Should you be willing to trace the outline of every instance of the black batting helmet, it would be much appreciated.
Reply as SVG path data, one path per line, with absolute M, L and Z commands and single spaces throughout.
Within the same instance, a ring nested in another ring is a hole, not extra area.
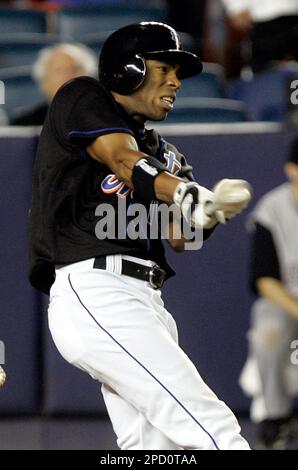
M 109 36 L 105 42 L 101 51 L 99 63 L 99 79 L 109 90 L 117 92 L 123 95 L 127 95 L 133 92 L 141 85 L 144 80 L 146 72 L 146 68 L 145 59 L 166 60 L 180 65 L 180 78 L 183 79 L 199 74 L 202 70 L 202 64 L 200 59 L 194 54 L 183 50 L 177 32 L 171 27 L 163 23 L 157 22 L 144 22 L 136 24 L 128 25 L 116 31 Z

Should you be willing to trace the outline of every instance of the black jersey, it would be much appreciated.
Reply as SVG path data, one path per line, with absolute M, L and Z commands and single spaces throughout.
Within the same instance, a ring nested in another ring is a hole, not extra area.
M 32 285 L 47 294 L 54 279 L 55 265 L 68 264 L 97 256 L 113 254 L 126 254 L 155 261 L 165 269 L 168 277 L 175 274 L 165 260 L 164 249 L 161 239 L 147 240 L 116 239 L 98 239 L 95 234 L 97 219 L 95 212 L 98 205 L 102 203 L 112 204 L 117 211 L 117 201 L 119 197 L 137 200 L 138 196 L 116 178 L 108 167 L 92 158 L 86 151 L 86 147 L 99 136 L 115 132 L 129 133 L 136 139 L 139 150 L 160 160 L 171 173 L 192 179 L 191 167 L 187 165 L 185 158 L 174 147 L 159 136 L 155 131 L 146 129 L 130 117 L 107 90 L 97 80 L 87 77 L 80 77 L 69 82 L 60 89 L 53 100 L 40 137 L 34 171 L 32 201 L 29 219 L 29 275 Z

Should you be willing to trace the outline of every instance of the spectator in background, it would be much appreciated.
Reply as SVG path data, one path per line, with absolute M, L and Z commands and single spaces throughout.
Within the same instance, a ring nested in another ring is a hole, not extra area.
M 251 415 L 253 421 L 259 422 L 259 435 L 258 448 L 269 449 L 278 449 L 287 448 L 290 435 L 293 400 L 292 396 L 298 393 L 298 366 L 291 361 L 293 350 L 292 341 L 298 340 L 298 138 L 292 145 L 285 168 L 285 172 L 289 181 L 279 186 L 263 196 L 252 213 L 251 220 L 253 224 L 251 263 L 251 286 L 260 297 L 254 302 L 252 309 L 252 325 L 249 333 L 250 349 L 249 358 L 241 375 L 240 384 L 246 393 L 253 396 Z
M 202 57 L 203 53 L 202 41 L 203 35 L 204 23 L 206 7 L 206 0 L 166 0 L 168 11 L 169 22 L 177 31 L 189 34 L 193 39 L 192 51 Z
M 48 107 L 58 89 L 66 82 L 81 75 L 92 76 L 96 76 L 97 69 L 95 56 L 86 46 L 78 44 L 61 43 L 60 44 L 48 47 L 41 50 L 33 67 L 33 76 L 37 83 L 39 88 L 44 94 L 46 98 L 45 102 L 31 108 L 23 109 L 12 117 L 10 124 L 13 125 L 25 126 L 30 125 L 43 125 L 47 113 Z
M 222 0 L 227 11 L 230 22 L 233 28 L 249 36 L 251 41 L 251 56 L 250 60 L 253 71 L 257 72 L 271 65 L 274 61 L 298 60 L 298 0 Z

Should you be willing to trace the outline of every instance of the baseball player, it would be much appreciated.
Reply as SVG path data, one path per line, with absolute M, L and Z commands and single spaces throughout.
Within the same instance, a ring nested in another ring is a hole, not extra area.
M 250 217 L 252 227 L 251 284 L 258 297 L 252 307 L 252 325 L 248 336 L 250 344 L 250 356 L 241 376 L 241 383 L 245 391 L 253 397 L 251 412 L 252 420 L 259 423 L 259 439 L 257 444 L 259 448 L 286 448 L 288 440 L 293 409 L 293 395 L 298 395 L 297 365 L 291 362 L 291 343 L 298 338 L 298 169 L 298 139 L 292 144 L 285 170 L 289 181 L 275 188 L 261 198 Z
M 125 237 L 118 235 L 123 219 L 118 201 L 125 202 L 130 209 L 135 202 L 147 210 L 157 202 L 175 206 L 191 227 L 204 228 L 204 238 L 208 237 L 218 223 L 223 223 L 247 207 L 250 195 L 247 183 L 241 180 L 221 180 L 212 192 L 193 181 L 190 167 L 178 150 L 153 131 L 145 128 L 146 120 L 163 120 L 172 109 L 183 79 L 201 73 L 202 63 L 196 55 L 183 51 L 176 31 L 163 23 L 145 22 L 124 27 L 113 33 L 106 41 L 100 54 L 99 81 L 83 76 L 66 83 L 55 96 L 40 137 L 33 184 L 33 195 L 29 226 L 30 252 L 30 279 L 33 286 L 50 295 L 49 312 L 49 327 L 56 346 L 65 359 L 102 383 L 102 393 L 121 449 L 213 449 L 249 449 L 247 442 L 241 437 L 239 425 L 229 408 L 209 389 L 188 357 L 179 347 L 175 321 L 164 306 L 160 290 L 165 280 L 174 274 L 166 260 L 161 239 L 129 236 L 129 215 L 125 221 L 127 232 Z M 107 211 L 112 208 L 117 219 L 116 236 L 111 227 L 111 219 L 107 220 L 107 238 L 100 236 L 98 227 L 104 216 L 98 215 L 104 205 Z M 178 251 L 184 248 L 184 237 L 174 238 L 172 228 L 177 222 L 174 216 L 169 226 L 168 241 Z

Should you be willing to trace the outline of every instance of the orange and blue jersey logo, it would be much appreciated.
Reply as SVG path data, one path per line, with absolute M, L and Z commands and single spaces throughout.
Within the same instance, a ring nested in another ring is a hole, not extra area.
M 107 194 L 111 194 L 116 193 L 117 196 L 121 198 L 125 198 L 130 194 L 132 190 L 124 183 L 120 180 L 113 174 L 108 174 L 104 179 L 101 184 L 101 188 L 104 193 Z

